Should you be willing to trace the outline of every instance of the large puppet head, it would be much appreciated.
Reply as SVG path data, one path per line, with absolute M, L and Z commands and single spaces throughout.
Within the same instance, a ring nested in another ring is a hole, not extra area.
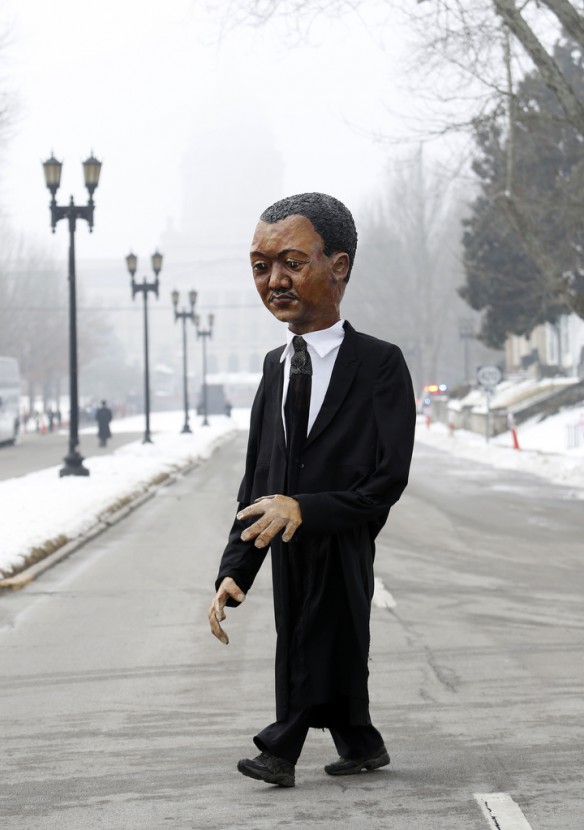
M 349 258 L 349 269 L 344 281 L 348 282 L 354 261 L 357 245 L 357 230 L 351 213 L 345 205 L 337 199 L 329 195 L 316 192 L 311 192 L 290 196 L 276 202 L 265 210 L 260 216 L 260 220 L 267 223 L 274 223 L 294 215 L 303 216 L 309 220 L 324 242 L 324 252 L 327 256 L 339 252 L 346 252 Z

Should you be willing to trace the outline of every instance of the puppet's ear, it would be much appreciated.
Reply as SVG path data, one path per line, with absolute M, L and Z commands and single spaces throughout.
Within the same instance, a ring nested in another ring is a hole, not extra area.
M 345 280 L 349 271 L 350 263 L 348 254 L 344 252 L 338 252 L 332 254 L 330 258 L 331 270 L 335 280 L 340 282 Z

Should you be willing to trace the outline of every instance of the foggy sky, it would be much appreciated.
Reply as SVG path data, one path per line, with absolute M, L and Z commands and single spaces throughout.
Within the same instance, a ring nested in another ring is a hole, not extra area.
M 309 190 L 331 191 L 357 212 L 377 188 L 390 148 L 373 143 L 369 133 L 396 131 L 408 107 L 407 96 L 398 84 L 406 42 L 400 29 L 384 26 L 384 44 L 353 15 L 340 21 L 324 20 L 312 27 L 308 41 L 299 42 L 281 21 L 261 28 L 239 27 L 220 35 L 220 21 L 191 0 L 100 0 L 99 4 L 78 0 L 7 0 L 3 16 L 9 31 L 9 45 L 3 49 L 1 70 L 19 107 L 2 155 L 2 208 L 14 230 L 33 236 L 58 257 L 65 255 L 68 234 L 60 225 L 54 238 L 50 235 L 48 201 L 40 163 L 52 152 L 65 163 L 59 200 L 62 204 L 72 194 L 84 204 L 81 162 L 92 151 L 103 161 L 102 180 L 96 194 L 95 230 L 92 238 L 84 227 L 77 235 L 78 257 L 123 258 L 130 248 L 146 259 L 169 225 L 189 234 L 187 205 L 196 203 L 200 195 L 185 185 L 184 169 L 194 155 L 208 157 L 217 192 L 226 198 L 237 185 L 237 164 L 223 162 L 237 160 L 243 147 L 259 145 L 283 159 L 282 195 Z M 250 216 L 241 220 L 252 231 L 257 215 L 248 175 L 244 186 L 250 189 Z M 365 9 L 366 20 L 374 21 L 376 3 Z

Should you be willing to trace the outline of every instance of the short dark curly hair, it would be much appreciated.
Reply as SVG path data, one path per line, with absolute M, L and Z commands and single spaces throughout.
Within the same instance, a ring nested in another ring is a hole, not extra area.
M 265 210 L 260 216 L 260 220 L 271 224 L 295 215 L 303 216 L 309 220 L 324 242 L 324 254 L 330 257 L 333 253 L 342 252 L 347 253 L 349 257 L 349 268 L 345 281 L 349 280 L 354 261 L 357 245 L 357 232 L 353 216 L 345 205 L 337 199 L 324 193 L 313 192 L 290 196 L 276 202 Z

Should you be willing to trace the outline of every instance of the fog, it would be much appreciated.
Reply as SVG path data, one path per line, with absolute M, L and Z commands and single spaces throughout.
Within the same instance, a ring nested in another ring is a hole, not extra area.
M 92 149 L 104 164 L 97 196 L 95 239 L 79 238 L 79 256 L 122 257 L 130 247 L 150 253 L 169 223 L 190 233 L 203 232 L 188 223 L 188 205 L 197 205 L 201 215 L 208 211 L 208 188 L 198 193 L 197 181 L 185 181 L 183 164 L 206 155 L 206 173 L 215 180 L 215 207 L 235 193 L 249 200 L 249 215 L 240 220 L 248 236 L 260 206 L 254 199 L 253 180 L 262 180 L 263 170 L 255 157 L 252 170 L 244 170 L 245 148 L 259 146 L 281 156 L 282 180 L 273 188 L 275 196 L 307 190 L 332 191 L 357 211 L 375 187 L 388 150 L 372 142 L 371 133 L 392 134 L 403 116 L 407 98 L 395 85 L 400 78 L 403 35 L 385 26 L 384 43 L 377 43 L 371 27 L 361 23 L 358 15 L 316 21 L 303 39 L 280 20 L 263 27 L 239 26 L 230 29 L 220 15 L 191 0 L 102 0 L 98 6 L 77 0 L 10 0 L 4 4 L 10 42 L 4 50 L 3 69 L 17 106 L 12 136 L 3 153 L 3 208 L 16 228 L 42 236 L 48 229 L 47 199 L 40 163 L 53 151 L 64 164 L 61 199 L 71 193 L 84 198 L 80 163 Z M 65 239 L 56 239 L 55 251 L 65 251 Z M 366 23 L 374 21 L 376 4 L 372 3 Z M 245 175 L 245 193 L 238 182 L 238 172 Z
M 2 194 L 0 209 L 11 234 L 36 248 L 66 282 L 67 229 L 62 222 L 52 236 L 41 162 L 53 152 L 64 164 L 59 204 L 73 195 L 78 203 L 85 203 L 81 163 L 92 151 L 103 163 L 96 201 L 94 233 L 79 221 L 76 237 L 79 293 L 80 385 L 84 399 L 141 397 L 143 351 L 141 297 L 132 302 L 124 256 L 131 250 L 139 256 L 138 278 L 151 277 L 150 256 L 157 247 L 164 255 L 160 299 L 150 296 L 150 349 L 156 407 L 180 403 L 181 334 L 173 319 L 170 290 L 198 290 L 197 310 L 205 323 L 209 312 L 215 314 L 214 336 L 209 351 L 210 373 L 258 373 L 264 351 L 283 341 L 282 327 L 259 305 L 247 263 L 249 243 L 260 210 L 284 195 L 311 190 L 328 191 L 347 203 L 359 222 L 380 198 L 388 163 L 404 156 L 405 149 L 391 140 L 408 134 L 408 119 L 419 116 L 427 90 L 417 99 L 409 87 L 407 73 L 411 49 L 408 32 L 383 4 L 365 2 L 358 13 L 319 18 L 301 32 L 289 21 L 276 19 L 263 26 L 234 25 L 228 14 L 189 0 L 102 0 L 98 6 L 77 0 L 9 0 L 4 6 L 5 43 L 0 54 L 5 87 L 10 95 L 9 128 L 1 155 Z M 190 327 L 189 353 L 192 400 L 201 383 L 201 350 Z M 49 398 L 66 388 L 66 365 L 60 378 L 34 373 Z M 389 339 L 414 341 L 415 330 L 406 336 L 382 321 L 376 333 Z M 351 321 L 360 326 L 360 304 L 352 302 Z M 31 302 L 33 325 L 45 314 Z M 63 304 L 59 326 L 66 324 Z

